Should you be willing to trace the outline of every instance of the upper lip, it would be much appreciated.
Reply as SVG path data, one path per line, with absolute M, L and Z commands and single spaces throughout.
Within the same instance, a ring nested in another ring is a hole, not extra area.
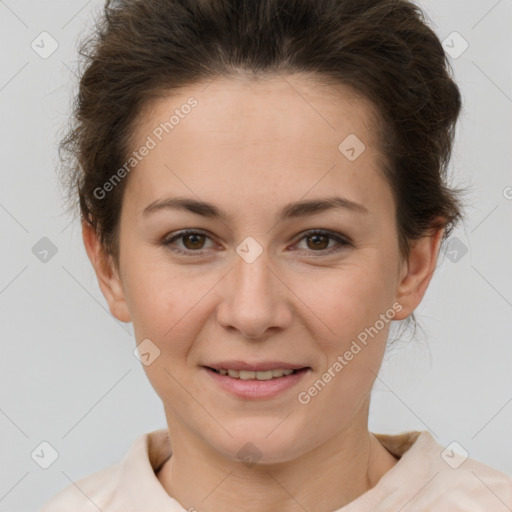
M 280 369 L 289 369 L 296 370 L 306 368 L 306 365 L 290 363 L 281 361 L 271 361 L 249 362 L 238 360 L 232 360 L 230 361 L 223 361 L 209 364 L 204 366 L 217 370 L 222 369 L 230 370 L 262 371 L 266 371 Z

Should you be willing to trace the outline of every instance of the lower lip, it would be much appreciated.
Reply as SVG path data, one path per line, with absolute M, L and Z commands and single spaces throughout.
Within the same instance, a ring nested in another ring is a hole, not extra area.
M 261 380 L 253 379 L 245 380 L 233 378 L 228 375 L 222 375 L 208 368 L 203 367 L 211 377 L 216 382 L 225 390 L 238 397 L 246 399 L 266 399 L 271 398 L 295 386 L 304 376 L 309 370 L 309 368 L 305 368 L 287 376 L 283 376 L 278 378 L 273 378 L 269 380 Z

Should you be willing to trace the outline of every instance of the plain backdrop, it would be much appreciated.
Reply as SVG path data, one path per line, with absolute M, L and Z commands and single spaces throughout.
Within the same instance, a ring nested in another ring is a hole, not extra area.
M 110 315 L 83 247 L 79 225 L 65 214 L 56 178 L 57 144 L 70 112 L 76 67 L 76 45 L 104 3 L 96 0 L 0 0 L 0 43 L 1 159 L 0 224 L 2 235 L 2 260 L 0 276 L 1 339 L 0 380 L 0 511 L 33 511 L 66 485 L 120 460 L 137 436 L 166 426 L 162 406 L 133 353 L 135 345 L 131 326 L 120 323 Z M 412 429 L 429 430 L 443 447 L 456 440 L 470 456 L 512 474 L 512 115 L 512 68 L 510 62 L 512 39 L 512 2 L 508 0 L 437 0 L 421 3 L 448 52 L 464 101 L 451 168 L 453 186 L 471 186 L 466 221 L 456 229 L 440 257 L 438 268 L 417 316 L 423 329 L 413 341 L 406 337 L 389 351 L 375 386 L 370 422 L 371 431 L 393 433 Z M 58 458 L 45 470 L 34 454 L 57 452 Z

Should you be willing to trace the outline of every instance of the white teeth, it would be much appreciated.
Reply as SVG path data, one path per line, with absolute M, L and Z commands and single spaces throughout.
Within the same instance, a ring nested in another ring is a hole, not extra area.
M 250 373 L 255 373 L 255 376 L 257 380 L 270 380 L 274 377 L 272 369 L 268 371 L 264 371 L 252 372 Z M 277 377 L 278 377 L 278 375 L 274 376 Z
M 233 370 L 220 369 L 216 371 L 222 375 L 228 375 L 233 378 L 244 380 L 254 379 L 261 380 L 270 380 L 273 378 L 277 378 L 285 376 L 292 374 L 295 370 L 287 369 L 278 369 L 265 371 L 261 371 Z

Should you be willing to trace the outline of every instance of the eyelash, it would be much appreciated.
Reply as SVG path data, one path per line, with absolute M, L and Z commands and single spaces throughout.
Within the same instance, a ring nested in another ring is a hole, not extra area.
M 323 253 L 319 255 L 324 255 L 339 251 L 347 247 L 353 247 L 353 244 L 346 238 L 338 234 L 329 231 L 317 229 L 313 229 L 302 233 L 300 237 L 293 243 L 295 244 L 309 237 L 316 235 L 322 235 L 336 241 L 338 245 L 327 249 L 309 250 L 309 252 L 315 253 Z M 202 255 L 204 250 L 183 250 L 172 245 L 175 240 L 181 239 L 188 235 L 196 234 L 197 235 L 202 235 L 208 238 L 210 238 L 206 233 L 199 230 L 184 230 L 169 238 L 164 239 L 162 243 L 163 245 L 174 252 L 188 256 L 195 256 Z

